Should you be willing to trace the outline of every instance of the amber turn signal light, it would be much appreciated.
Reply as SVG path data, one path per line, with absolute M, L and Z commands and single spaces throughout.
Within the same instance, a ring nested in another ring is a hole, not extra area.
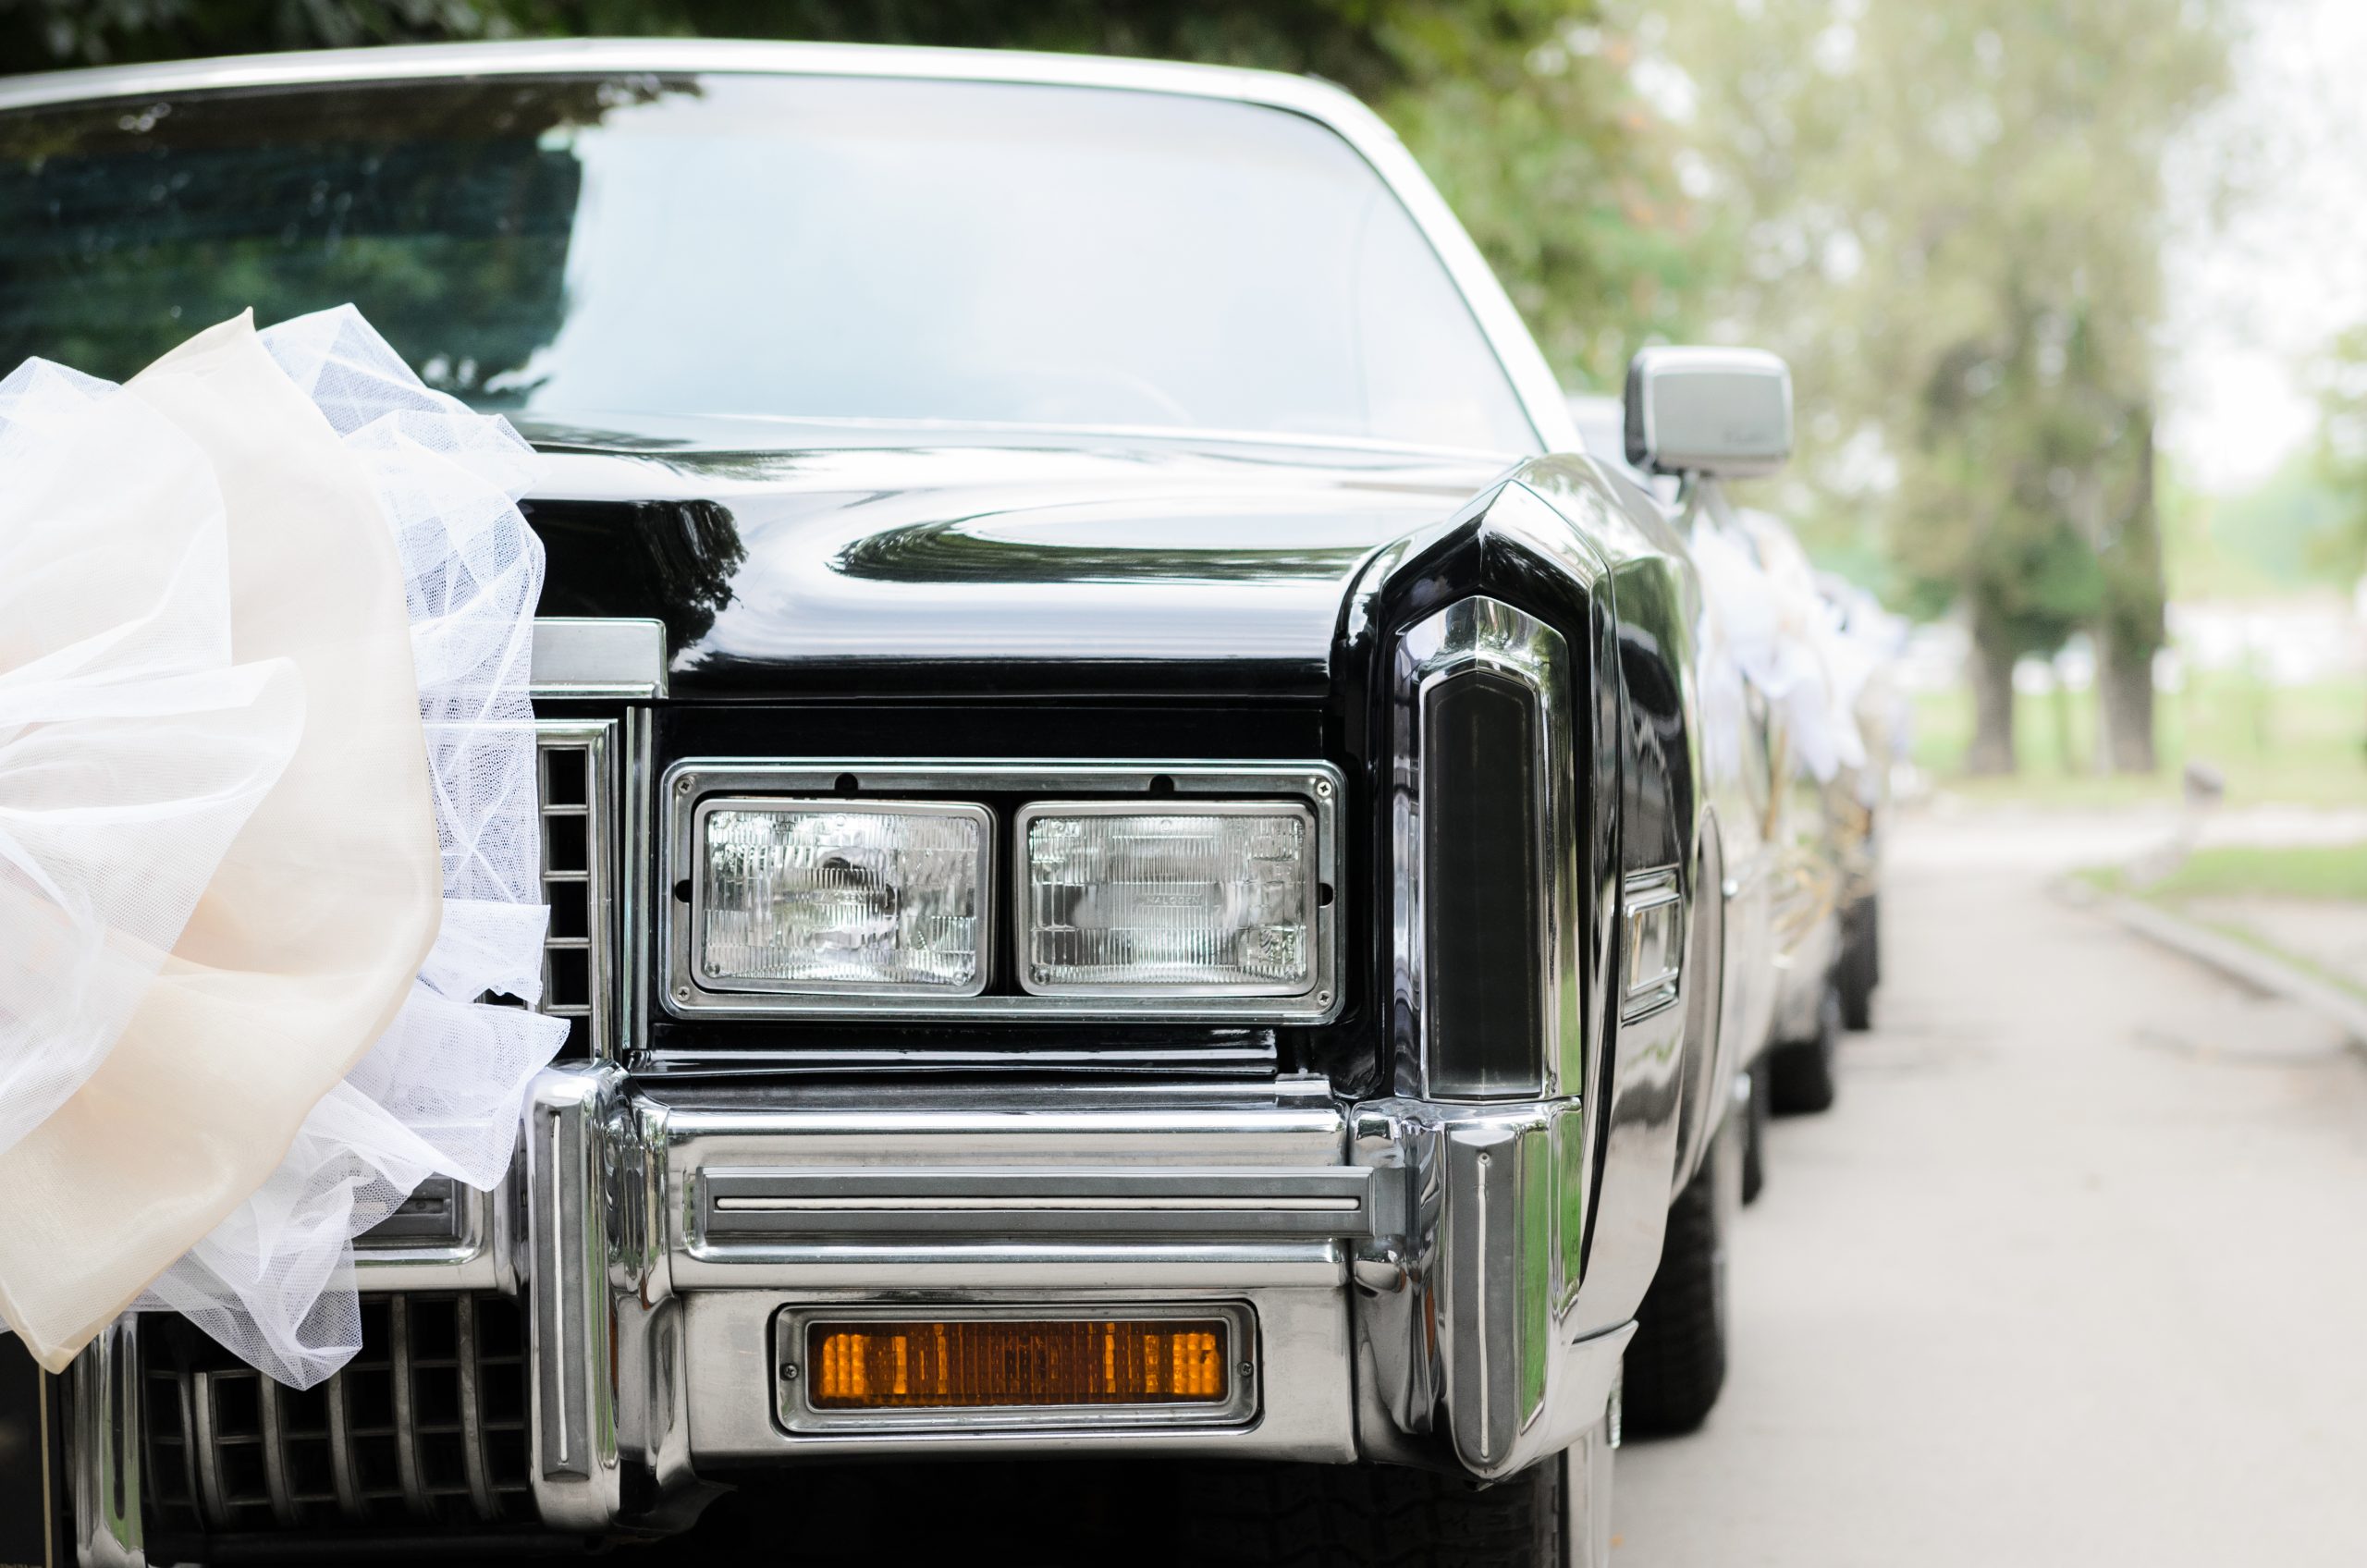
M 1221 1320 L 984 1320 L 814 1322 L 807 1329 L 810 1400 L 819 1409 L 889 1409 L 1222 1403 L 1228 1394 L 1227 1324 Z

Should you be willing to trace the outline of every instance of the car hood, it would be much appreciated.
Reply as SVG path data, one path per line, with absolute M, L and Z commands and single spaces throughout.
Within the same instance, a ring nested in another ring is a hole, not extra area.
M 544 465 L 526 508 L 549 554 L 542 615 L 643 616 L 668 624 L 673 695 L 751 698 L 881 692 L 1324 692 L 1345 592 L 1377 548 L 1450 515 L 1501 472 L 1504 459 L 1458 454 L 1164 435 L 637 421 L 625 427 L 519 420 Z

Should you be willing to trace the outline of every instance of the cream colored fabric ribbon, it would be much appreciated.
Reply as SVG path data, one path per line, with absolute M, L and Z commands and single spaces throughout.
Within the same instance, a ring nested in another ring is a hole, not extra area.
M 64 1102 L 0 1151 L 0 1315 L 54 1370 L 264 1185 L 318 1103 L 370 1052 L 405 1001 L 437 935 L 442 888 L 438 839 L 399 551 L 362 466 L 241 318 L 201 334 L 127 384 L 117 419 L 127 431 L 161 417 L 200 453 L 215 477 L 225 520 L 233 664 L 259 668 L 262 687 L 299 683 L 308 701 L 287 764 L 223 851 L 170 949 L 111 1047 Z M 144 533 L 140 496 L 96 466 L 84 474 L 94 502 L 77 521 L 85 549 L 137 553 Z M 0 625 L 10 625 L 36 587 L 0 581 Z

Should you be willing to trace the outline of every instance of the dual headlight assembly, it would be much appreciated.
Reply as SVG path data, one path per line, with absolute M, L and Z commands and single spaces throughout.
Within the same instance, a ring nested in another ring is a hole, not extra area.
M 730 790 L 678 801 L 673 998 L 678 1011 L 933 1010 L 935 1001 L 1016 1004 L 1018 1011 L 1107 1001 L 1127 1011 L 1321 1012 L 1331 1007 L 1329 809 L 1338 789 L 1328 778 L 1307 777 L 1304 799 L 1199 798 L 1182 794 L 1122 801 L 1017 801 L 997 790 L 1000 804 L 930 799 L 816 797 Z

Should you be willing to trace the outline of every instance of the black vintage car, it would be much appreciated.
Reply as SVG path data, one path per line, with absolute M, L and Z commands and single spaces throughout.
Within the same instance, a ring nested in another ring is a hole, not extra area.
M 1159 1536 L 1190 1560 L 1602 1562 L 1625 1351 L 1656 1269 L 1696 1293 L 1659 1364 L 1708 1368 L 1717 1227 L 1667 1219 L 1716 1187 L 1735 1063 L 1718 1038 L 1728 923 L 1693 710 L 1691 568 L 1658 506 L 1583 454 L 1547 366 L 1467 238 L 1387 129 L 1335 89 L 1265 74 L 1091 59 L 794 46 L 608 42 L 329 54 L 89 72 L 0 83 L 0 360 L 38 352 L 110 376 L 249 304 L 272 319 L 352 299 L 434 385 L 508 415 L 545 456 L 527 510 L 549 557 L 535 652 L 551 933 L 546 1006 L 578 1021 L 568 1058 L 537 1081 L 509 1188 L 427 1191 L 359 1246 L 368 1346 L 321 1389 L 282 1390 L 166 1316 L 124 1320 L 54 1386 L 6 1384 L 7 1487 L 51 1493 L 57 1548 L 93 1564 L 658 1537 L 689 1527 L 718 1488 L 848 1461 L 1134 1460 L 1196 1479 Z M 1629 389 L 1627 456 L 1699 478 L 1781 459 L 1791 413 L 1780 364 L 1670 357 Z

